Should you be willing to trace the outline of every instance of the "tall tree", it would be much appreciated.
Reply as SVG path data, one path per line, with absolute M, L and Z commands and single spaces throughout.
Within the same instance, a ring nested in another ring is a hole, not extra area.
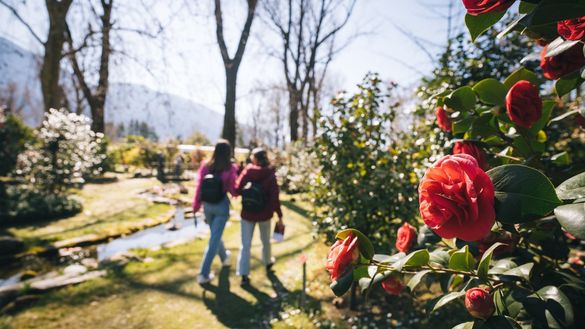
M 235 145 L 236 139 L 236 120 L 235 113 L 236 95 L 237 75 L 240 64 L 242 60 L 254 17 L 258 0 L 247 0 L 247 15 L 245 23 L 242 30 L 235 55 L 231 58 L 228 51 L 224 35 L 224 27 L 222 13 L 221 0 L 215 0 L 215 5 L 216 35 L 225 69 L 226 79 L 226 85 L 225 108 L 224 121 L 222 133 L 222 137 L 226 139 L 233 145 Z
M 15 6 L 3 0 L 0 0 L 0 3 L 10 10 L 13 14 L 29 31 L 32 35 L 44 48 L 43 62 L 41 67 L 40 76 L 44 107 L 46 112 L 52 107 L 57 108 L 64 105 L 65 99 L 62 89 L 59 84 L 60 78 L 62 51 L 65 39 L 66 23 L 66 18 L 73 0 L 45 0 L 46 7 L 49 18 L 49 29 L 46 41 L 43 41 L 30 25 L 20 16 Z
M 92 131 L 105 133 L 105 106 L 108 88 L 109 66 L 109 60 L 111 52 L 110 39 L 110 34 L 112 27 L 112 10 L 114 0 L 100 0 L 102 10 L 101 15 L 97 13 L 92 6 L 93 13 L 98 17 L 100 22 L 101 50 L 98 73 L 98 82 L 95 90 L 92 90 L 86 79 L 86 75 L 79 64 L 77 57 L 79 50 L 85 46 L 85 42 L 76 49 L 74 47 L 71 32 L 67 26 L 66 35 L 68 49 L 67 56 L 69 59 L 80 88 L 89 106 L 92 119 Z M 96 32 L 90 29 L 86 36 L 90 36 Z M 89 40 L 86 37 L 84 41 Z
M 332 60 L 334 55 L 343 47 L 336 46 L 335 39 L 338 33 L 347 23 L 353 11 L 356 1 L 320 0 L 316 1 L 302 0 L 290 0 L 286 2 L 277 0 L 269 0 L 264 3 L 264 8 L 269 24 L 274 29 L 281 39 L 281 47 L 278 51 L 282 63 L 288 91 L 290 137 L 293 142 L 301 137 L 306 140 L 309 132 L 309 109 L 312 103 L 311 99 L 319 98 L 318 92 L 326 73 L 328 65 Z M 301 134 L 299 137 L 299 118 L 301 126 Z

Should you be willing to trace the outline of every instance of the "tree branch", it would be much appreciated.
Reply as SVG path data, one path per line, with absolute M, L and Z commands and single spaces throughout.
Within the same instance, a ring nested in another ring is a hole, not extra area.
M 42 45 L 44 46 L 46 42 L 42 41 L 42 40 L 36 33 L 32 28 L 20 15 L 16 9 L 12 6 L 8 4 L 3 0 L 0 0 L 0 4 L 4 5 L 8 10 L 12 12 L 15 17 L 25 26 L 34 38 L 36 40 Z

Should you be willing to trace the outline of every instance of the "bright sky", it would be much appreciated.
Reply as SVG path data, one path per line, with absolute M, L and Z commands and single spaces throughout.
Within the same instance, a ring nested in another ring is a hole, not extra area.
M 212 15 L 211 1 L 200 1 L 195 6 L 189 0 L 155 1 L 151 14 L 166 25 L 163 35 L 155 40 L 139 37 L 134 34 L 124 34 L 118 45 L 137 59 L 112 62 L 111 81 L 143 84 L 154 89 L 179 95 L 203 104 L 219 112 L 223 112 L 225 76 L 215 36 L 215 21 Z M 339 40 L 359 32 L 363 33 L 336 57 L 329 70 L 337 88 L 349 90 L 368 72 L 379 72 L 382 78 L 395 81 L 404 86 L 412 86 L 422 74 L 427 74 L 432 70 L 431 59 L 411 38 L 403 33 L 400 29 L 422 38 L 422 45 L 435 55 L 447 41 L 447 0 L 358 0 L 355 11 Z M 249 120 L 250 92 L 260 82 L 278 81 L 284 78 L 278 61 L 267 54 L 267 45 L 275 40 L 261 20 L 256 19 L 252 27 L 252 32 L 238 76 L 238 116 L 243 123 Z M 0 35 L 13 41 L 23 47 L 40 54 L 43 49 L 4 7 L 0 5 Z M 233 39 L 228 41 L 228 48 L 234 53 L 245 11 L 245 1 L 232 1 L 225 1 L 224 16 L 226 32 Z M 26 8 L 22 8 L 21 14 L 41 36 L 46 35 L 47 21 L 43 0 L 29 0 Z M 124 26 L 136 25 L 147 16 L 131 7 L 127 7 L 118 13 L 117 21 Z M 462 4 L 457 0 L 451 0 L 459 16 L 453 23 L 458 28 L 463 27 Z M 129 5 L 131 1 L 127 0 L 123 5 Z M 150 74 L 144 67 L 149 67 Z

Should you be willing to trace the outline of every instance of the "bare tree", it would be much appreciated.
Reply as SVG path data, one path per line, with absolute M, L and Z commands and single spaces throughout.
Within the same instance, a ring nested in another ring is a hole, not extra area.
M 236 119 L 235 114 L 236 92 L 237 75 L 240 64 L 242 60 L 254 17 L 258 0 L 247 0 L 247 15 L 245 23 L 242 30 L 235 55 L 231 59 L 228 51 L 224 35 L 224 27 L 222 13 L 221 0 L 215 0 L 215 6 L 216 34 L 226 74 L 226 89 L 225 108 L 224 121 L 222 133 L 222 137 L 226 139 L 233 145 L 235 145 L 236 137 Z
M 299 140 L 299 116 L 301 120 L 301 137 L 307 140 L 309 129 L 309 109 L 311 105 L 311 99 L 319 99 L 318 93 L 328 67 L 334 56 L 344 46 L 336 46 L 335 38 L 350 19 L 356 0 L 343 1 L 329 0 L 310 1 L 306 0 L 290 0 L 286 1 L 270 0 L 263 3 L 267 20 L 282 40 L 278 56 L 282 63 L 288 91 L 290 136 L 292 141 Z
M 45 112 L 54 107 L 61 107 L 64 103 L 65 98 L 59 83 L 61 66 L 60 65 L 62 56 L 61 55 L 65 38 L 66 22 L 66 18 L 73 0 L 45 0 L 47 10 L 49 18 L 49 28 L 47 37 L 45 41 L 36 33 L 29 23 L 26 22 L 19 13 L 15 6 L 4 0 L 0 0 L 0 3 L 10 10 L 13 14 L 28 30 L 32 35 L 44 48 L 44 57 L 40 72 L 40 78 Z
M 102 12 L 99 15 L 93 6 L 91 6 L 93 14 L 99 18 L 100 24 L 101 46 L 101 51 L 98 74 L 98 82 L 96 87 L 93 91 L 86 79 L 86 76 L 79 63 L 77 57 L 78 51 L 83 47 L 90 36 L 96 32 L 90 28 L 83 43 L 79 48 L 75 49 L 73 45 L 72 33 L 67 25 L 66 32 L 66 37 L 69 50 L 66 54 L 70 62 L 80 88 L 89 106 L 92 119 L 92 130 L 96 132 L 105 132 L 105 105 L 108 87 L 109 67 L 109 60 L 111 52 L 110 39 L 110 33 L 112 26 L 112 11 L 114 0 L 100 0 Z

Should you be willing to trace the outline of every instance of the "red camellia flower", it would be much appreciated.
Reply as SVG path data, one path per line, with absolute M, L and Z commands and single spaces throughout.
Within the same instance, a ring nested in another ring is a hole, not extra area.
M 548 47 L 543 48 L 541 55 L 541 59 L 540 66 L 543 71 L 544 77 L 551 80 L 555 80 L 565 75 L 575 71 L 585 65 L 585 57 L 583 53 L 583 47 L 580 43 L 576 45 L 556 56 L 550 57 L 545 57 Z
M 465 306 L 471 316 L 480 319 L 486 319 L 490 317 L 494 312 L 495 308 L 492 296 L 491 296 L 487 290 L 480 288 L 473 288 L 468 290 L 465 295 Z
M 331 247 L 327 260 L 326 267 L 331 276 L 331 280 L 335 281 L 348 270 L 349 270 L 351 265 L 356 263 L 359 257 L 358 238 L 351 234 L 343 240 L 337 240 Z
M 451 132 L 452 128 L 451 124 L 451 120 L 448 113 L 447 112 L 443 107 L 437 107 L 435 114 L 436 114 L 437 121 L 438 125 L 442 130 L 447 132 Z
M 538 87 L 525 80 L 519 81 L 510 88 L 506 97 L 506 107 L 508 116 L 512 122 L 518 126 L 526 128 L 530 128 L 535 122 L 539 120 L 542 114 L 542 100 L 539 94 Z
M 560 36 L 568 40 L 582 40 L 585 36 L 585 16 L 583 17 L 577 18 L 560 21 L 557 24 L 557 30 Z
M 504 11 L 510 7 L 514 2 L 516 0 L 463 0 L 463 3 L 466 9 L 468 14 L 475 16 L 486 13 L 493 12 L 499 12 Z
M 489 234 L 491 228 L 495 221 L 494 194 L 494 187 L 489 177 L 479 166 L 476 159 L 466 154 L 446 155 L 436 162 L 425 174 L 419 186 L 419 198 L 420 212 L 425 224 L 443 238 L 459 238 L 466 241 L 477 241 Z
M 397 237 L 395 245 L 398 250 L 402 252 L 407 253 L 413 245 L 417 238 L 417 232 L 415 227 L 405 222 L 397 231 Z
M 397 278 L 393 276 L 390 276 L 383 281 L 382 282 L 382 287 L 388 294 L 393 295 L 400 295 L 401 292 L 404 286 L 401 281 Z
M 473 143 L 466 141 L 459 141 L 454 144 L 453 150 L 453 154 L 467 154 L 473 156 L 477 161 L 480 167 L 484 170 L 489 169 L 489 165 L 487 161 L 487 156 L 484 150 L 480 147 Z

